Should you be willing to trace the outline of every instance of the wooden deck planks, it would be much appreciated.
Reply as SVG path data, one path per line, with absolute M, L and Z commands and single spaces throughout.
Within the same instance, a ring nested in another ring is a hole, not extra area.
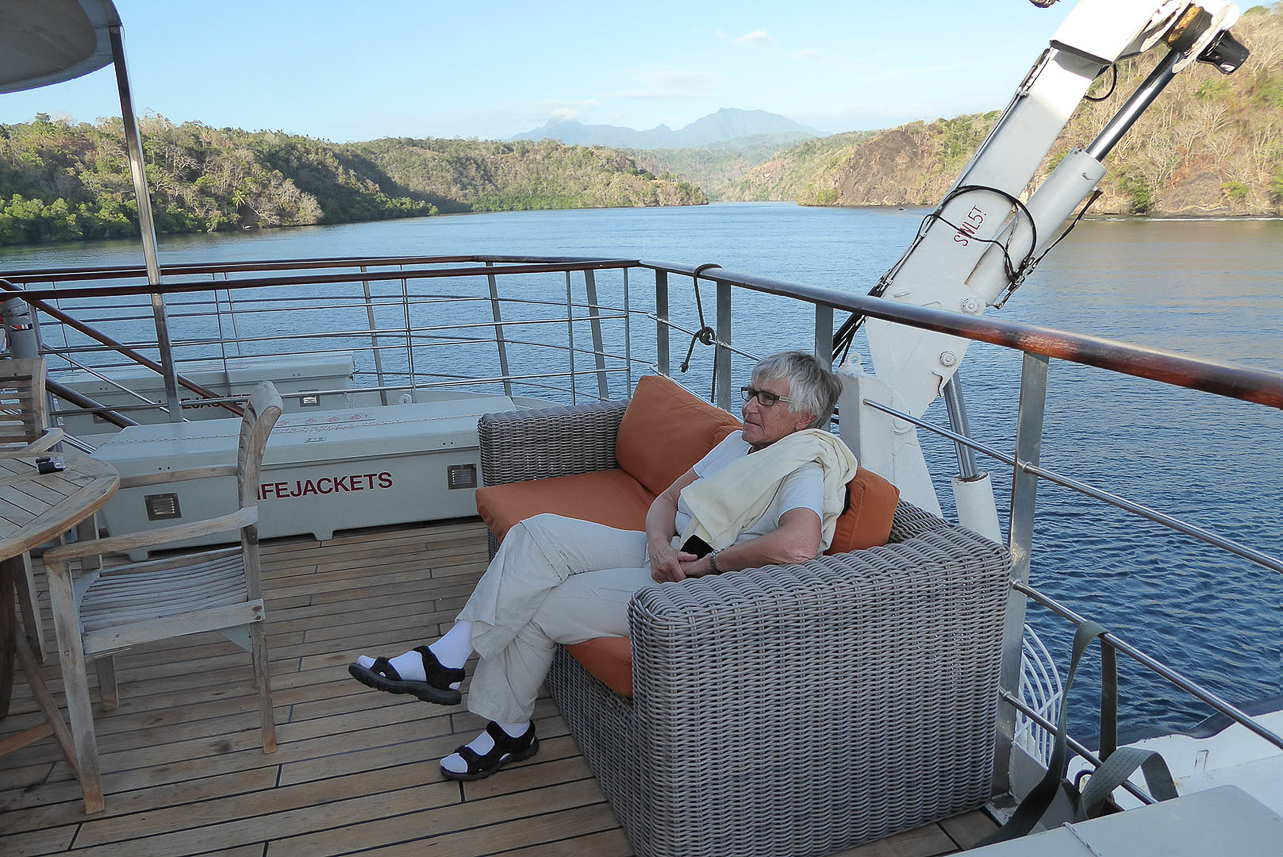
M 263 543 L 263 569 L 279 750 L 266 756 L 261 749 L 248 653 L 210 633 L 127 653 L 118 658 L 121 707 L 96 719 L 107 798 L 106 813 L 86 819 L 76 782 L 50 739 L 18 751 L 0 763 L 0 853 L 20 857 L 59 854 L 177 857 L 214 853 L 245 857 L 349 854 L 475 857 L 501 853 L 518 857 L 627 857 L 632 851 L 551 700 L 542 697 L 535 714 L 542 749 L 537 756 L 487 780 L 463 784 L 440 779 L 437 761 L 479 731 L 482 722 L 462 706 L 440 707 L 368 690 L 349 678 L 345 667 L 358 653 L 396 653 L 433 637 L 448 626 L 486 566 L 485 529 L 479 522 L 468 520 L 347 533 L 323 543 L 300 537 Z M 929 857 L 968 847 L 994 825 L 975 813 L 846 852 L 842 857 Z M 11 716 L 0 723 L 0 740 L 35 722 L 35 705 L 26 686 L 17 683 Z M 60 702 L 62 685 L 53 651 L 44 674 Z

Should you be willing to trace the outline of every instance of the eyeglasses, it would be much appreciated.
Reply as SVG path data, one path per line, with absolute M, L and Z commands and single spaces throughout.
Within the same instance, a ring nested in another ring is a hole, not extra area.
M 778 402 L 792 403 L 793 399 L 791 397 L 781 396 L 765 390 L 760 390 L 747 386 L 742 386 L 741 391 L 743 398 L 746 403 L 756 397 L 759 403 L 764 407 L 772 407 Z

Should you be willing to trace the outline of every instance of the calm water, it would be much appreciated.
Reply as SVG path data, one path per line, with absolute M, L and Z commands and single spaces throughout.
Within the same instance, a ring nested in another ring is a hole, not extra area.
M 723 204 L 696 208 L 500 213 L 288 230 L 250 235 L 170 237 L 161 241 L 162 262 L 255 260 L 342 255 L 467 254 L 606 255 L 721 265 L 725 268 L 864 293 L 899 255 L 920 223 L 921 210 L 811 209 L 772 204 Z M 1283 369 L 1283 221 L 1099 221 L 1082 223 L 1029 280 L 998 317 L 1111 338 L 1274 371 Z M 1035 583 L 1237 702 L 1283 693 L 1283 578 L 1048 484 L 1040 489 L 1033 573 Z M 1283 556 L 1283 413 L 1058 362 L 1052 365 L 1044 464 L 1273 553 Z M 1013 445 L 1019 357 L 990 346 L 972 345 L 963 374 L 977 439 L 1009 451 Z M 783 347 L 810 347 L 810 315 L 782 300 L 736 297 L 736 344 L 760 356 Z M 1187 726 L 1206 714 L 1202 707 L 1124 663 L 1127 725 Z M 141 256 L 133 241 L 38 248 L 0 248 L 0 269 L 137 263 Z M 1057 657 L 1069 651 L 1068 627 L 1035 615 L 1032 619 Z M 952 470 L 952 445 L 923 440 L 945 486 Z M 1074 720 L 1084 732 L 1093 732 L 1089 676 L 1085 676 L 1083 697 L 1074 699 Z M 689 283 L 673 282 L 675 316 L 694 326 Z M 707 392 L 709 363 L 700 356 L 691 371 L 690 387 Z M 1007 502 L 1010 473 L 991 461 L 1000 504 Z M 634 274 L 635 296 L 648 290 L 647 277 Z M 673 335 L 675 361 L 688 343 Z M 943 407 L 931 413 L 943 423 Z

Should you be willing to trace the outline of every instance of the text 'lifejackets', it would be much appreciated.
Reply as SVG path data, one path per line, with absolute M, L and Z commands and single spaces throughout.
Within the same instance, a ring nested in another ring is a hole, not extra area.
M 260 483 L 257 497 L 260 501 L 270 498 L 284 499 L 301 497 L 311 495 L 324 495 L 371 490 L 390 489 L 393 485 L 393 478 L 391 473 L 385 471 L 377 473 L 354 474 L 284 482 Z

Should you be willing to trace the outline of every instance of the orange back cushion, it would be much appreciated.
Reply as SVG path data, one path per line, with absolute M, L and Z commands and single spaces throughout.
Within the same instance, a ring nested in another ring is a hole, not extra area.
M 832 541 L 825 554 L 832 555 L 878 546 L 885 545 L 889 537 L 896 507 L 898 503 L 899 491 L 893 484 L 870 470 L 860 467 L 856 475 L 848 484 L 848 508 L 838 519 Z
M 730 414 L 705 402 L 664 376 L 643 376 L 638 383 L 633 397 L 624 414 L 616 443 L 616 457 L 621 467 L 652 493 L 658 495 L 667 489 L 726 436 L 741 428 L 741 423 Z

